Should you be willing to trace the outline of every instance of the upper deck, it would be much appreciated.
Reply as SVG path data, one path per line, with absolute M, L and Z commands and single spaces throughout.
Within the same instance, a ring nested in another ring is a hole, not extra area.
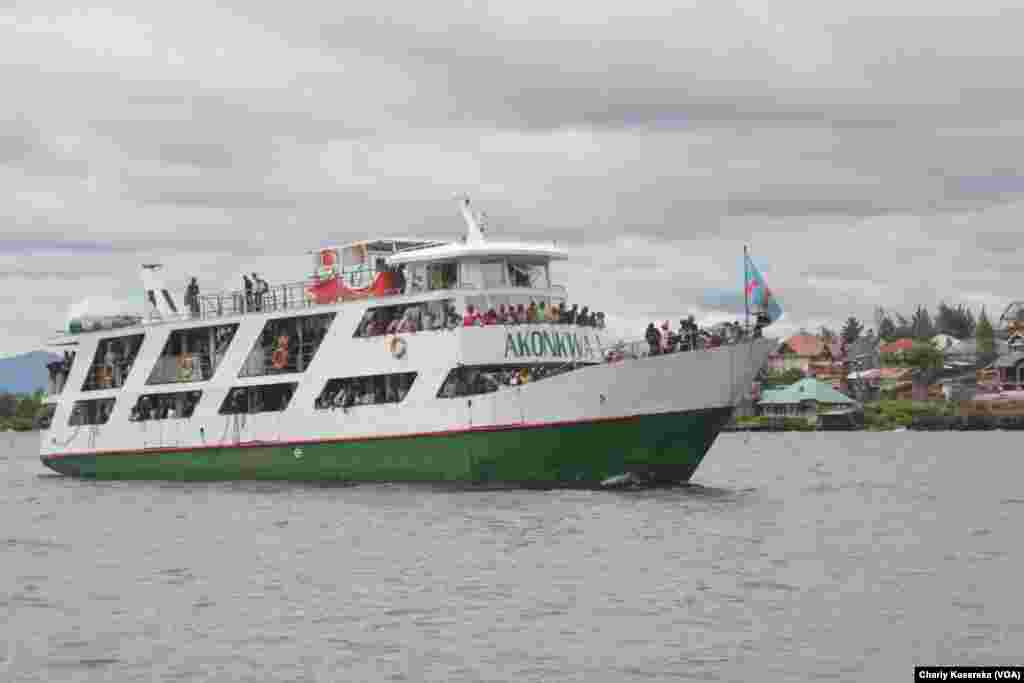
M 568 259 L 566 251 L 554 245 L 511 241 L 491 242 L 484 239 L 481 219 L 468 209 L 468 199 L 461 202 L 468 229 L 466 237 L 456 242 L 408 238 L 375 239 L 321 248 L 307 253 L 314 257 L 314 272 L 310 277 L 286 283 L 253 283 L 253 287 L 200 294 L 179 304 L 170 291 L 154 281 L 152 272 L 143 267 L 150 310 L 142 315 L 125 315 L 73 321 L 66 330 L 47 341 L 50 347 L 74 346 L 79 334 L 117 330 L 120 335 L 155 325 L 183 324 L 267 314 L 311 314 L 351 302 L 399 304 L 440 299 L 457 299 L 457 305 L 474 304 L 477 308 L 533 302 L 565 303 L 566 287 L 551 283 L 550 261 Z

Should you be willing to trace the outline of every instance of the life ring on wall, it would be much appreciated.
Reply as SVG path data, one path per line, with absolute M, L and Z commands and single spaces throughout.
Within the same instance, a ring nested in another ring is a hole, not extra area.
M 407 349 L 407 344 L 404 339 L 397 336 L 391 336 L 386 341 L 386 347 L 394 357 L 399 359 L 405 356 Z
M 282 335 L 278 337 L 277 346 L 272 355 L 272 365 L 275 369 L 280 370 L 286 367 L 288 359 L 288 348 L 289 342 L 287 336 Z

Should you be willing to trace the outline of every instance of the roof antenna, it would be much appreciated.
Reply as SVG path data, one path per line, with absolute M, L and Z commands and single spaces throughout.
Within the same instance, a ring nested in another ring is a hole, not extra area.
M 454 197 L 459 201 L 462 214 L 467 226 L 467 232 L 465 240 L 468 244 L 484 242 L 484 232 L 485 226 L 482 221 L 483 216 L 480 217 L 476 216 L 470 207 L 470 198 L 464 194 Z

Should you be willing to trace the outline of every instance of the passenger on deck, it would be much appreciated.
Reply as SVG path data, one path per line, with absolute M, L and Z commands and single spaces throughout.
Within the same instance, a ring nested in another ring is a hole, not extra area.
M 252 310 L 253 306 L 253 283 L 247 275 L 243 274 L 243 279 L 245 299 L 246 310 Z
M 575 325 L 577 322 L 579 313 L 578 308 L 578 304 L 573 304 L 571 308 L 567 314 L 567 318 L 566 323 Z
M 367 327 L 366 336 L 379 336 L 387 333 L 387 323 L 384 321 L 382 312 L 376 312 Z
M 396 333 L 413 333 L 418 331 L 418 327 L 415 318 L 415 310 L 412 308 L 407 308 L 403 317 L 396 327 Z
M 387 323 L 386 334 L 394 334 L 398 332 L 399 325 L 400 325 L 403 319 L 399 316 L 395 316 L 391 321 Z
M 257 273 L 253 272 L 254 302 L 256 311 L 263 311 L 266 295 L 270 289 L 266 281 L 262 280 Z
M 605 320 L 605 312 L 598 312 L 596 315 L 595 326 L 599 329 L 605 329 L 606 325 Z
M 485 325 L 494 325 L 498 323 L 498 318 L 497 313 L 494 308 L 491 308 L 484 314 L 482 323 Z
M 444 318 L 443 323 L 445 328 L 449 329 L 453 329 L 457 327 L 462 323 L 462 319 L 456 311 L 453 303 L 447 301 L 444 305 Z
M 659 344 L 661 353 L 667 353 L 671 352 L 669 323 L 666 319 L 662 324 L 659 330 Z
M 196 277 L 192 277 L 190 283 L 188 284 L 185 292 L 184 301 L 185 306 L 189 309 L 193 317 L 198 316 L 199 310 L 199 303 L 198 299 L 199 295 L 199 290 Z
M 538 309 L 536 303 L 532 299 L 526 311 L 526 323 L 533 323 L 537 322 L 537 317 Z
M 482 324 L 482 320 L 474 305 L 472 304 L 467 304 L 466 313 L 463 319 L 463 326 L 468 327 L 477 326 Z
M 659 334 L 652 321 L 648 326 L 645 332 L 645 339 L 649 346 L 649 355 L 657 355 L 659 352 Z
M 557 323 L 560 319 L 559 308 L 557 304 L 553 303 L 548 307 L 546 318 L 546 322 L 553 323 Z
M 507 309 L 505 304 L 500 304 L 498 308 L 497 315 L 497 324 L 507 324 L 509 321 L 509 317 Z

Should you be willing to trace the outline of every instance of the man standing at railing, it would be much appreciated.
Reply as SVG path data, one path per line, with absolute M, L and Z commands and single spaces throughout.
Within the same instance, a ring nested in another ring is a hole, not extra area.
M 253 309 L 253 283 L 247 275 L 243 274 L 244 291 L 245 299 L 245 310 L 248 311 Z
M 185 304 L 190 310 L 193 317 L 198 317 L 200 308 L 199 307 L 199 289 L 196 277 L 192 277 L 185 293 Z
M 257 273 L 253 272 L 252 275 L 253 279 L 254 297 L 254 307 L 256 311 L 262 311 L 265 294 L 269 291 L 269 287 L 267 283 L 259 277 Z

